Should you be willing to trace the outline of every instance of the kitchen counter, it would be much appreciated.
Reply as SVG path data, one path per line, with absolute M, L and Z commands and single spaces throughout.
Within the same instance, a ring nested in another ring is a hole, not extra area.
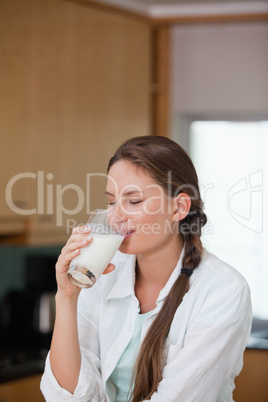
M 247 347 L 247 348 L 254 349 L 259 349 L 268 350 L 268 321 L 266 320 L 262 320 L 255 318 L 253 320 L 251 332 Z
M 0 383 L 11 381 L 38 374 L 42 374 L 44 369 L 45 360 L 48 350 L 29 350 L 28 351 L 22 350 L 0 350 Z

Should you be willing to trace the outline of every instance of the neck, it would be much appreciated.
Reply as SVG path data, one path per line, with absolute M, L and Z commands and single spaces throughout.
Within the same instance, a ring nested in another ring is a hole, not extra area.
M 137 263 L 136 280 L 145 285 L 147 284 L 158 287 L 161 289 L 165 286 L 180 257 L 183 246 L 183 240 L 178 236 L 177 236 L 170 240 L 168 246 L 153 251 L 149 253 L 139 254 L 137 256 Z

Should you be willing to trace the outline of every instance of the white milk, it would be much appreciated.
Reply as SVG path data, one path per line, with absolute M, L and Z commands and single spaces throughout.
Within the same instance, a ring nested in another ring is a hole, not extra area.
M 100 276 L 111 260 L 115 253 L 118 249 L 124 238 L 123 236 L 111 234 L 92 234 L 93 239 L 89 245 L 84 248 L 80 248 L 80 254 L 71 261 L 70 267 L 78 266 L 90 271 L 94 275 L 96 279 Z M 87 284 L 91 285 L 94 284 L 95 280 L 91 280 L 89 275 L 82 272 L 80 268 L 77 270 L 73 270 L 68 274 L 71 274 L 74 279 L 86 285 Z

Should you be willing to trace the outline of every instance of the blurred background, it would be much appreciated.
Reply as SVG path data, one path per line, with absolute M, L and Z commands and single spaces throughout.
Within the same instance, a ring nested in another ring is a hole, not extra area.
M 1 137 L 0 212 L 0 402 L 44 401 L 38 387 L 53 329 L 55 284 L 54 267 L 58 256 L 73 226 L 84 222 L 90 210 L 106 206 L 104 194 L 107 162 L 120 143 L 130 137 L 142 135 L 163 135 L 174 139 L 189 152 L 197 169 L 208 222 L 203 232 L 203 241 L 206 248 L 237 268 L 246 278 L 251 287 L 254 316 L 253 328 L 246 352 L 243 371 L 237 379 L 234 399 L 239 402 L 268 401 L 268 260 L 266 251 L 268 239 L 267 195 L 268 115 L 268 1 L 206 0 L 111 0 L 101 1 L 79 0 L 0 0 L 0 133 Z

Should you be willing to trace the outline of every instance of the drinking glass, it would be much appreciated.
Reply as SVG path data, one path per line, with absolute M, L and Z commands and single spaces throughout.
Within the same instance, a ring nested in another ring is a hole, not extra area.
M 101 209 L 96 209 L 91 214 L 86 225 L 91 229 L 89 236 L 90 235 L 94 239 L 85 247 L 80 249 L 80 254 L 71 261 L 68 272 L 68 277 L 72 283 L 81 288 L 88 288 L 94 285 L 109 263 L 124 239 L 127 230 L 124 222 L 120 221 L 120 218 L 115 216 L 112 211 Z

